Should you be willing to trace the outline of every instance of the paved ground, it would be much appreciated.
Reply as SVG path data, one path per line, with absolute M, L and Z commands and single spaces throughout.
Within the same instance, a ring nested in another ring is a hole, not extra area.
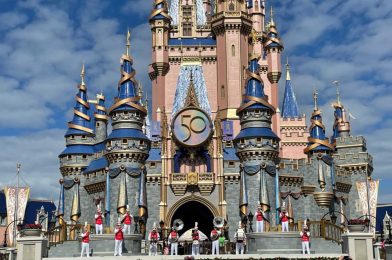
M 278 258 L 282 260 L 285 259 L 303 259 L 309 256 L 309 259 L 314 258 L 323 257 L 327 257 L 331 259 L 335 258 L 337 259 L 342 255 L 334 254 L 312 254 L 307 256 L 300 254 L 287 254 L 283 255 L 273 254 L 248 254 L 246 255 L 222 255 L 218 256 L 204 255 L 200 255 L 194 258 L 197 259 L 201 259 L 206 260 L 210 259 L 212 260 L 217 259 L 222 260 L 226 259 L 235 260 L 258 259 L 271 259 Z M 88 258 L 91 260 L 102 260 L 103 258 L 109 260 L 119 260 L 123 259 L 132 260 L 184 260 L 184 256 L 153 256 L 140 255 L 136 256 L 124 256 L 120 257 L 108 256 L 96 256 Z M 58 260 L 75 259 L 74 258 L 67 258 L 43 258 L 49 260 Z

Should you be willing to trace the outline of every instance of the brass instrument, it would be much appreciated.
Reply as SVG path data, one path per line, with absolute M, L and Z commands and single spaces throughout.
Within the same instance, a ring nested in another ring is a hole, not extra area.
M 177 232 L 181 230 L 182 230 L 184 226 L 184 222 L 180 219 L 175 219 L 173 222 L 173 229 Z M 169 240 L 170 243 L 177 243 L 179 238 L 178 232 L 177 234 L 177 237 L 173 238 L 172 236 Z
M 220 216 L 213 218 L 213 223 L 214 227 L 218 228 L 219 229 L 223 228 L 224 224 L 224 220 L 225 221 L 223 217 L 218 217 Z M 212 241 L 214 241 L 218 239 L 220 234 L 219 233 L 221 232 L 217 232 L 217 233 L 212 235 L 211 238 Z

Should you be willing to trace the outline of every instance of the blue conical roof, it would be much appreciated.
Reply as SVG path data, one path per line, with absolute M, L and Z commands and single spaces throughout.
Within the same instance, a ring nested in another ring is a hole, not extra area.
M 171 18 L 168 14 L 167 4 L 166 0 L 155 0 L 154 7 L 150 15 L 150 20 L 156 20 L 167 19 L 171 20 Z
M 94 133 L 92 125 L 93 121 L 91 117 L 91 113 L 87 95 L 87 88 L 84 82 L 84 68 L 83 66 L 82 75 L 82 82 L 78 86 L 78 92 L 75 98 L 76 102 L 74 108 L 74 113 L 73 120 L 68 123 L 68 129 L 65 135 L 66 137 L 70 135 L 93 135 Z
M 282 117 L 285 118 L 291 118 L 300 117 L 299 109 L 294 91 L 291 82 L 290 72 L 288 63 L 287 62 L 286 78 L 286 82 L 284 96 L 282 108 Z
M 258 56 L 252 54 L 247 72 L 248 78 L 245 89 L 245 92 L 243 96 L 243 100 L 242 105 L 237 111 L 238 113 L 245 109 L 253 109 L 257 108 L 262 109 L 274 110 L 272 106 L 268 103 L 267 98 L 264 92 L 264 85 L 260 76 L 259 71 Z
M 315 98 L 315 107 L 311 117 L 310 136 L 308 137 L 308 141 L 309 141 L 308 145 L 304 150 L 305 153 L 314 152 L 331 151 L 335 148 L 329 143 L 329 141 L 325 134 L 325 127 L 322 122 L 322 118 L 321 113 L 317 106 L 317 93 L 314 94 Z

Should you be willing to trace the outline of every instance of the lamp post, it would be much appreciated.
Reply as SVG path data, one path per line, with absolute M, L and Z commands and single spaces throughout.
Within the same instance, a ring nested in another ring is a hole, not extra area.
M 20 218 L 19 220 L 15 220 L 9 223 L 6 228 L 4 235 L 3 247 L 6 248 L 7 248 L 8 244 L 7 243 L 8 227 L 9 229 L 10 225 L 16 223 L 17 230 L 20 230 L 21 229 L 23 225 L 23 222 Z
M 249 230 L 250 232 L 254 232 L 253 229 L 252 224 L 254 215 L 253 215 L 251 211 L 250 211 L 248 215 L 249 225 Z

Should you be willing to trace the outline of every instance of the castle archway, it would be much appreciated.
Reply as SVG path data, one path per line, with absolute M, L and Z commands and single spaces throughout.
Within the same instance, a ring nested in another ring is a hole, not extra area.
M 199 230 L 208 236 L 213 228 L 213 221 L 214 217 L 219 215 L 217 210 L 209 201 L 205 199 L 200 197 L 191 196 L 182 199 L 173 205 L 169 211 L 167 216 L 166 223 L 170 223 L 170 227 L 173 226 L 173 221 L 176 219 L 181 219 L 184 223 L 184 228 L 178 233 L 180 234 L 194 227 L 195 222 L 199 222 L 198 223 Z

